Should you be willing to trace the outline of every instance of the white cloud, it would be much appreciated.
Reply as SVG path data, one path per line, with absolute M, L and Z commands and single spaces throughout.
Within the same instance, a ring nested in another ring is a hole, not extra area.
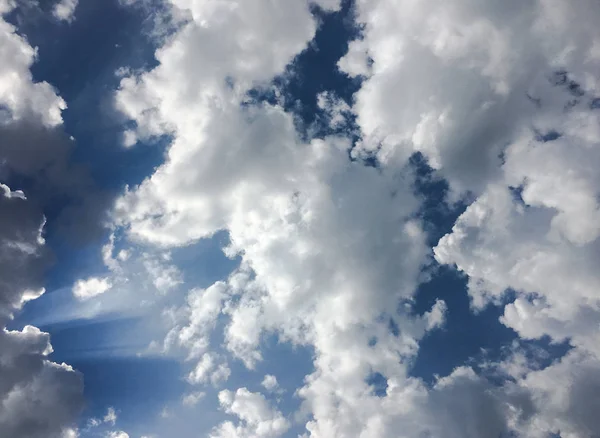
M 110 424 L 114 426 L 117 420 L 117 415 L 115 410 L 113 407 L 109 407 L 106 414 L 103 418 L 103 422 L 106 423 Z
M 170 4 L 189 20 L 177 33 L 176 37 L 156 52 L 160 65 L 152 71 L 140 77 L 127 77 L 121 80 L 121 89 L 116 98 L 118 107 L 128 116 L 137 122 L 136 139 L 130 130 L 126 137 L 126 145 L 132 145 L 139 139 L 176 131 L 191 130 L 204 126 L 213 99 L 223 95 L 228 88 L 226 80 L 232 81 L 235 93 L 243 93 L 256 83 L 267 81 L 282 70 L 295 54 L 299 53 L 313 36 L 316 26 L 305 1 L 294 1 L 284 5 L 266 0 L 234 1 L 223 3 L 192 2 L 188 0 L 169 0 Z M 328 7 L 338 7 L 339 1 L 320 2 Z M 191 104 L 196 108 L 192 113 L 186 111 Z M 182 80 L 172 81 L 180 75 Z
M 0 66 L 0 103 L 2 107 L 0 114 L 0 121 L 4 123 L 8 121 L 17 121 L 32 115 L 37 118 L 46 126 L 56 126 L 62 123 L 61 111 L 67 107 L 64 100 L 57 95 L 51 85 L 46 82 L 34 82 L 31 74 L 30 68 L 36 57 L 36 49 L 30 46 L 24 38 L 16 33 L 16 28 L 3 19 L 3 14 L 9 13 L 14 7 L 14 3 L 3 0 L 0 4 L 0 57 L 4 60 Z
M 129 438 L 129 434 L 123 431 L 111 431 L 113 432 L 109 432 L 106 436 L 106 438 Z
M 78 430 L 69 428 L 64 431 L 63 430 L 63 434 L 61 438 L 78 438 L 79 436 Z
M 266 374 L 262 382 L 262 386 L 269 391 L 273 391 L 277 389 L 279 385 L 277 379 L 274 375 L 270 375 Z
M 26 200 L 26 198 L 22 190 L 11 190 L 7 185 L 0 183 L 0 189 L 2 189 L 3 195 L 4 197 L 9 199 L 14 198 L 20 198 L 18 199 Z
M 209 338 L 211 333 L 222 310 L 223 302 L 226 297 L 227 289 L 225 283 L 218 282 L 205 289 L 193 289 L 188 293 L 187 298 L 186 315 L 181 324 L 175 326 L 168 335 L 166 343 L 168 348 L 177 345 L 185 346 L 189 351 L 189 358 L 194 358 L 202 356 L 208 348 L 210 343 Z
M 84 433 L 89 432 L 93 429 L 106 425 L 115 426 L 117 421 L 118 417 L 116 410 L 112 407 L 108 407 L 106 414 L 100 418 L 92 417 L 87 420 L 87 427 L 83 431 Z
M 192 392 L 187 394 L 183 396 L 182 400 L 182 404 L 185 406 L 191 407 L 196 405 L 201 400 L 206 396 L 205 392 L 197 391 L 196 392 Z
M 79 280 L 74 284 L 73 289 L 73 295 L 79 299 L 86 300 L 95 297 L 104 293 L 108 291 L 112 286 L 112 285 L 108 278 L 91 277 L 85 280 Z
M 564 437 L 575 438 L 593 436 L 600 430 L 600 422 L 596 414 L 600 404 L 597 394 L 600 384 L 600 368 L 597 363 L 599 358 L 575 351 L 572 351 L 559 362 L 543 370 L 531 372 L 521 381 L 521 385 L 528 389 L 532 395 L 532 399 L 537 412 L 523 428 L 522 432 L 523 436 L 538 438 L 546 437 L 549 431 Z
M 582 84 L 587 96 L 598 96 L 597 8 L 589 1 L 570 7 L 558 0 L 510 1 L 499 6 L 466 0 L 443 3 L 431 1 L 357 1 L 358 20 L 365 23 L 364 39 L 352 43 L 340 66 L 350 74 L 367 77 L 353 105 L 363 137 L 353 155 L 376 154 L 381 167 L 371 168 L 347 159 L 348 139 L 333 137 L 303 143 L 297 136 L 292 117 L 276 105 L 240 105 L 248 88 L 270 79 L 305 46 L 316 28 L 303 1 L 281 7 L 264 1 L 206 4 L 172 1 L 187 11 L 191 20 L 155 54 L 160 65 L 148 73 L 124 78 L 116 98 L 118 107 L 137 125 L 128 143 L 164 134 L 173 136 L 165 162 L 139 186 L 129 188 L 116 204 L 115 222 L 128 231 L 131 240 L 164 248 L 187 245 L 226 229 L 231 241 L 226 254 L 241 257 L 241 266 L 225 281 L 189 292 L 187 305 L 178 313 L 165 345 L 185 347 L 196 364 L 188 377 L 191 383 L 208 383 L 224 361 L 211 347 L 211 331 L 223 321 L 226 349 L 252 369 L 262 359 L 261 342 L 265 334 L 276 333 L 282 340 L 314 348 L 314 369 L 297 393 L 302 399 L 308 434 L 313 437 L 364 437 L 411 436 L 493 438 L 518 430 L 537 437 L 559 429 L 579 438 L 598 427 L 578 403 L 582 395 L 575 378 L 572 394 L 549 389 L 544 376 L 564 376 L 585 362 L 585 373 L 597 366 L 597 329 L 598 179 L 598 114 L 589 111 L 589 99 L 566 111 L 573 97 L 567 87 L 550 85 L 546 77 L 563 67 Z M 502 321 L 525 338 L 573 339 L 579 364 L 566 359 L 544 371 L 523 370 L 516 380 L 497 387 L 465 366 L 438 380 L 431 389 L 407 374 L 425 333 L 443 325 L 447 308 L 442 300 L 422 316 L 413 316 L 410 302 L 428 251 L 419 222 L 413 219 L 419 208 L 406 162 L 417 150 L 452 185 L 451 201 L 470 191 L 475 201 L 434 249 L 438 262 L 455 265 L 469 275 L 469 290 L 476 308 L 500 299 L 507 287 L 516 290 L 518 299 L 507 306 Z M 289 426 L 286 418 L 269 407 L 264 398 L 243 388 L 234 393 L 223 390 L 218 397 L 225 411 L 240 418 L 239 423 L 224 422 L 213 431 L 214 436 L 280 436 Z M 335 125 L 348 108 L 322 95 L 320 101 Z M 383 376 L 387 385 L 384 397 L 375 394 L 367 378 L 376 372 Z M 535 136 L 553 128 L 563 137 L 541 146 Z M 523 206 L 508 188 L 522 186 Z M 388 330 L 391 317 L 399 327 L 398 337 Z M 546 393 L 553 404 L 540 403 Z
M 192 384 L 197 384 L 209 382 L 209 381 L 215 386 L 225 381 L 229 378 L 231 371 L 226 362 L 216 363 L 219 359 L 218 355 L 214 353 L 205 353 L 195 367 L 189 374 L 187 380 Z
M 219 402 L 222 408 L 226 413 L 237 416 L 240 421 L 236 424 L 229 421 L 223 423 L 213 430 L 210 436 L 214 438 L 236 438 L 255 437 L 274 438 L 282 436 L 290 427 L 289 423 L 278 410 L 272 408 L 262 394 L 258 393 L 253 393 L 244 388 L 240 388 L 234 392 L 226 390 L 219 392 Z
M 171 257 L 167 254 L 160 259 L 154 258 L 150 256 L 146 255 L 143 258 L 143 264 L 155 287 L 160 293 L 164 294 L 175 288 L 177 286 L 183 283 L 181 271 L 169 263 Z M 118 256 L 121 255 L 121 251 Z M 126 260 L 129 257 L 125 257 Z
M 77 7 L 79 0 L 61 0 L 57 3 L 56 3 L 53 9 L 53 16 L 59 20 L 70 22 L 75 19 L 75 11 Z
M 567 69 L 579 80 L 592 77 L 597 68 L 598 58 L 593 50 L 597 43 L 597 31 L 594 24 L 598 16 L 592 1 L 573 5 L 553 0 L 511 1 L 500 8 L 492 4 L 481 5 L 471 0 L 457 0 L 450 3 L 377 0 L 371 1 L 357 1 L 358 21 L 364 24 L 364 39 L 351 43 L 349 54 L 339 64 L 351 75 L 364 74 L 366 79 L 356 97 L 355 108 L 363 135 L 363 141 L 356 153 L 374 153 L 384 165 L 400 165 L 415 151 L 422 152 L 434 168 L 438 169 L 456 191 L 469 190 L 479 194 L 489 181 L 497 178 L 500 164 L 498 156 L 504 147 L 523 129 L 529 128 L 535 107 L 526 96 L 534 82 L 558 69 Z M 579 23 L 575 31 L 569 23 Z M 372 67 L 365 61 L 371 58 Z

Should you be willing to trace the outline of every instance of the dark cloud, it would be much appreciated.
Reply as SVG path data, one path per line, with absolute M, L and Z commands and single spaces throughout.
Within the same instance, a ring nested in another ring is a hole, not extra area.
M 59 127 L 46 127 L 33 116 L 24 120 L 0 126 L 0 180 L 18 183 L 18 188 L 26 191 L 28 199 L 50 218 L 49 226 L 62 233 L 62 237 L 67 237 L 73 242 L 85 242 L 100 236 L 104 227 L 107 209 L 111 201 L 110 195 L 98 189 L 95 185 L 89 168 L 85 164 L 74 162 L 73 155 L 75 142 Z

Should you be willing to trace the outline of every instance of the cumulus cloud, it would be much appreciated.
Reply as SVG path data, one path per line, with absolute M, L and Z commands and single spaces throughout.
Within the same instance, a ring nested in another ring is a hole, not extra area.
M 574 5 L 558 0 L 509 1 L 500 7 L 473 1 L 356 1 L 356 15 L 364 30 L 338 65 L 345 73 L 365 79 L 351 108 L 322 93 L 318 102 L 337 127 L 348 112 L 355 111 L 362 138 L 353 148 L 348 138 L 337 136 L 302 141 L 291 117 L 279 105 L 251 102 L 245 92 L 277 74 L 312 38 L 316 24 L 303 0 L 283 6 L 261 1 L 209 4 L 171 0 L 189 19 L 155 54 L 159 65 L 149 72 L 123 77 L 115 104 L 136 125 L 127 135 L 129 145 L 166 134 L 172 138 L 163 164 L 137 187 L 129 187 L 115 205 L 114 220 L 132 241 L 167 249 L 187 245 L 226 229 L 231 240 L 225 254 L 242 259 L 240 266 L 226 280 L 189 292 L 187 303 L 178 313 L 164 345 L 184 347 L 195 364 L 187 379 L 194 384 L 210 382 L 220 367 L 230 370 L 212 343 L 211 331 L 224 324 L 224 349 L 253 370 L 262 359 L 261 344 L 265 334 L 314 349 L 314 368 L 297 392 L 303 402 L 299 415 L 311 437 L 364 436 L 448 437 L 546 436 L 549 432 L 580 438 L 599 433 L 595 420 L 581 401 L 592 396 L 578 380 L 584 375 L 594 388 L 598 363 L 598 195 L 598 112 L 595 107 L 600 40 L 596 24 L 600 11 L 591 0 Z M 461 366 L 429 387 L 408 373 L 423 336 L 443 325 L 447 308 L 442 300 L 422 315 L 414 315 L 411 302 L 429 251 L 417 214 L 420 204 L 413 191 L 409 158 L 418 151 L 449 184 L 451 202 L 463 197 L 474 201 L 433 249 L 438 263 L 455 265 L 469 276 L 469 290 L 475 311 L 490 303 L 502 303 L 507 289 L 515 291 L 516 299 L 506 305 L 502 322 L 528 340 L 548 335 L 555 341 L 569 340 L 577 349 L 542 371 L 521 362 L 520 374 L 497 386 L 471 368 Z M 290 427 L 284 416 L 270 407 L 263 396 L 243 388 L 218 394 L 221 407 L 240 421 L 221 423 L 212 436 L 280 436 Z M 385 382 L 385 391 L 376 391 L 369 379 L 375 375 Z M 551 388 L 552 379 L 572 382 L 568 388 Z M 360 159 L 375 157 L 378 167 L 366 167 Z
M 123 431 L 111 431 L 113 432 L 109 432 L 106 436 L 106 438 L 129 438 L 129 434 Z
M 272 375 L 265 375 L 265 376 L 261 384 L 265 389 L 269 391 L 273 391 L 277 389 L 279 385 L 276 376 Z
M 349 53 L 339 64 L 347 73 L 366 77 L 353 105 L 364 137 L 356 152 L 357 156 L 374 154 L 384 167 L 400 165 L 415 152 L 422 152 L 431 166 L 447 179 L 455 197 L 469 192 L 476 198 L 434 250 L 438 262 L 455 265 L 469 276 L 469 291 L 475 309 L 493 302 L 501 303 L 510 288 L 518 297 L 507 305 L 501 321 L 527 339 L 536 339 L 548 334 L 555 341 L 569 340 L 579 351 L 549 369 L 529 374 L 520 384 L 529 390 L 537 411 L 523 436 L 545 436 L 551 432 L 576 437 L 598 434 L 597 426 L 568 409 L 582 394 L 575 388 L 567 395 L 548 395 L 549 388 L 529 384 L 538 376 L 554 373 L 557 380 L 568 380 L 583 359 L 587 367 L 599 368 L 597 342 L 598 314 L 598 278 L 595 267 L 598 262 L 598 173 L 590 165 L 597 161 L 600 119 L 593 103 L 599 92 L 595 73 L 600 66 L 597 48 L 600 35 L 595 25 L 600 10 L 591 3 L 574 5 L 559 1 L 506 2 L 501 9 L 466 0 L 449 3 L 425 2 L 358 2 L 358 19 L 365 24 L 364 38 L 351 44 Z M 545 395 L 557 401 L 556 409 L 538 402 Z
M 67 107 L 64 100 L 56 94 L 52 86 L 46 82 L 34 82 L 30 70 L 36 56 L 36 50 L 28 44 L 24 37 L 17 34 L 15 27 L 2 18 L 0 20 L 0 40 L 1 54 L 4 61 L 0 69 L 0 102 L 2 102 L 2 109 L 0 113 L 0 120 L 22 120 L 31 115 L 40 119 L 43 125 L 51 127 L 56 126 L 62 123 L 61 111 Z M 12 11 L 15 6 L 14 2 L 3 0 L 0 4 L 0 16 Z
M 100 236 L 106 221 L 105 211 L 109 205 L 109 197 L 96 188 L 86 166 L 73 163 L 71 158 L 75 142 L 64 130 L 61 113 L 66 107 L 66 103 L 49 83 L 34 81 L 30 69 L 37 57 L 37 49 L 31 47 L 25 37 L 19 34 L 14 26 L 0 17 L 0 53 L 4 61 L 0 67 L 0 179 L 5 183 L 15 180 L 26 181 L 28 187 L 21 187 L 27 194 L 29 201 L 40 209 L 56 209 L 57 204 L 62 206 L 52 226 L 63 231 L 63 235 L 77 242 L 87 241 L 91 238 Z M 12 12 L 18 3 L 2 1 L 0 5 L 0 16 Z
M 239 420 L 237 424 L 230 421 L 224 422 L 213 430 L 210 436 L 213 438 L 234 438 L 257 437 L 274 438 L 282 436 L 290 427 L 288 420 L 277 410 L 271 407 L 263 395 L 259 393 L 253 393 L 245 388 L 240 388 L 234 392 L 227 390 L 221 391 L 218 396 L 221 408 L 227 413 L 231 415 L 237 416 Z
M 73 295 L 79 299 L 85 300 L 96 296 L 104 293 L 111 288 L 111 284 L 108 278 L 91 277 L 91 278 L 84 280 L 78 280 L 73 287 Z
M 217 364 L 219 357 L 213 353 L 205 353 L 192 371 L 188 374 L 188 381 L 193 384 L 205 383 L 209 381 L 215 386 L 221 382 L 227 380 L 230 375 L 230 370 L 226 363 L 224 362 Z
M 48 354 L 52 351 L 47 334 L 34 327 L 27 326 L 21 331 L 8 331 L 4 329 L 0 335 L 1 357 L 0 399 L 3 408 L 0 412 L 0 427 L 7 436 L 40 438 L 45 437 L 60 437 L 64 428 L 72 423 L 81 408 L 83 385 L 81 376 L 66 364 L 56 364 L 47 359 Z
M 54 7 L 52 12 L 55 18 L 59 19 L 58 20 L 70 22 L 75 19 L 75 11 L 78 4 L 78 0 L 60 0 Z
M 597 12 L 593 2 L 570 5 L 563 1 L 543 0 L 504 3 L 502 8 L 491 5 L 484 6 L 470 0 L 441 3 L 435 1 L 398 3 L 382 1 L 357 1 L 357 18 L 364 26 L 363 39 L 352 42 L 348 55 L 340 61 L 340 67 L 352 75 L 363 75 L 366 79 L 356 97 L 355 109 L 364 138 L 355 154 L 375 154 L 382 163 L 393 165 L 405 161 L 415 151 L 423 153 L 432 167 L 439 170 L 455 190 L 480 193 L 488 182 L 498 177 L 502 150 L 523 129 L 530 128 L 535 107 L 527 97 L 537 80 L 559 69 L 567 69 L 577 78 L 591 81 L 597 66 L 596 46 L 597 34 L 594 24 Z M 576 31 L 571 24 L 577 22 Z

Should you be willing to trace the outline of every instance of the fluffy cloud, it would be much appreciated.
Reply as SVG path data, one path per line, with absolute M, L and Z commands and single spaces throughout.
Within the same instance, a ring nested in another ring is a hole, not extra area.
M 279 385 L 278 384 L 277 378 L 273 375 L 265 375 L 265 376 L 261 384 L 265 389 L 269 391 L 273 391 L 277 389 Z
M 4 184 L 14 180 L 27 182 L 26 190 L 29 202 L 41 210 L 51 208 L 56 211 L 56 205 L 62 206 L 53 225 L 74 241 L 85 241 L 100 235 L 105 222 L 105 211 L 109 204 L 108 196 L 96 189 L 88 169 L 82 165 L 72 163 L 71 157 L 75 142 L 63 129 L 61 112 L 66 108 L 66 103 L 48 82 L 34 82 L 30 69 L 37 56 L 37 49 L 30 46 L 25 37 L 20 34 L 14 26 L 3 19 L 4 14 L 11 13 L 20 2 L 1 0 L 0 5 L 0 55 L 3 60 L 0 70 L 0 178 Z
M 217 364 L 218 357 L 212 353 L 205 353 L 188 376 L 188 381 L 193 384 L 203 383 L 209 381 L 214 385 L 216 385 L 221 382 L 228 379 L 230 375 L 230 370 L 226 363 Z
M 587 373 L 593 383 L 594 368 L 600 369 L 598 358 L 598 225 L 600 180 L 592 163 L 598 162 L 600 136 L 597 106 L 600 33 L 594 24 L 600 11 L 592 2 L 576 4 L 551 0 L 503 3 L 502 9 L 467 0 L 448 3 L 375 1 L 358 1 L 357 17 L 364 25 L 363 38 L 352 43 L 348 55 L 339 62 L 342 69 L 352 75 L 362 75 L 365 79 L 354 106 L 364 138 L 355 152 L 357 156 L 374 154 L 384 168 L 401 166 L 414 152 L 422 152 L 431 166 L 449 182 L 455 198 L 469 191 L 475 200 L 434 250 L 438 262 L 455 265 L 469 276 L 469 290 L 475 308 L 503 301 L 507 288 L 515 292 L 518 298 L 506 305 L 502 322 L 529 340 L 548 335 L 555 341 L 569 340 L 577 352 L 546 370 L 528 373 L 518 386 L 533 398 L 535 413 L 523 436 L 545 436 L 550 432 L 576 437 L 598 434 L 598 427 L 584 415 L 575 415 L 570 404 L 597 403 L 574 384 L 564 391 L 552 391 L 548 382 L 532 385 L 552 373 L 556 380 L 570 381 L 572 373 Z
M 0 120 L 22 120 L 26 117 L 33 116 L 39 118 L 44 125 L 52 127 L 58 125 L 62 122 L 61 112 L 66 106 L 65 102 L 55 92 L 51 85 L 46 82 L 34 82 L 31 75 L 30 68 L 36 57 L 36 50 L 28 44 L 24 38 L 16 33 L 14 26 L 0 17 L 0 55 L 4 61 L 0 67 L 0 102 L 2 102 L 2 108 L 0 112 Z M 0 4 L 0 16 L 12 11 L 15 6 L 14 1 L 2 0 Z
M 84 280 L 78 280 L 73 287 L 73 295 L 79 299 L 85 300 L 96 296 L 104 293 L 111 288 L 111 284 L 108 278 L 91 277 L 91 278 Z
M 490 4 L 483 5 L 471 0 L 458 0 L 451 3 L 379 0 L 357 2 L 357 20 L 364 24 L 364 38 L 351 43 L 349 54 L 340 61 L 341 68 L 352 75 L 364 75 L 366 79 L 356 97 L 355 110 L 364 137 L 357 154 L 375 154 L 382 163 L 393 165 L 404 162 L 415 151 L 423 152 L 430 164 L 448 179 L 453 189 L 480 193 L 488 182 L 498 177 L 503 148 L 523 129 L 531 128 L 531 118 L 536 109 L 527 96 L 535 82 L 559 69 L 567 69 L 577 80 L 593 82 L 598 60 L 596 20 L 598 12 L 592 1 L 571 5 L 559 0 L 510 1 L 500 8 Z M 575 31 L 570 23 L 577 23 Z
M 59 437 L 64 427 L 72 422 L 81 408 L 83 386 L 81 376 L 66 364 L 57 364 L 47 360 L 47 355 L 52 351 L 47 334 L 34 327 L 27 326 L 21 331 L 8 331 L 4 329 L 0 335 L 1 352 L 0 357 L 0 402 L 2 406 L 0 413 L 0 427 L 7 436 L 39 438 L 46 437 Z
M 75 11 L 78 4 L 78 0 L 60 0 L 54 7 L 52 12 L 55 18 L 59 20 L 70 22 L 75 19 Z
M 274 438 L 282 436 L 289 428 L 289 423 L 278 410 L 272 408 L 262 394 L 258 393 L 253 393 L 244 388 L 240 388 L 234 392 L 226 390 L 219 392 L 219 401 L 222 409 L 227 413 L 238 417 L 239 421 L 237 425 L 229 421 L 223 423 L 213 430 L 211 434 L 211 438 L 236 438 L 255 437 Z
M 106 438 L 129 438 L 129 434 L 123 431 L 111 431 L 113 432 L 109 432 L 106 436 Z
M 129 188 L 116 203 L 114 218 L 132 240 L 165 248 L 187 245 L 226 229 L 231 242 L 225 253 L 241 257 L 241 265 L 227 280 L 189 292 L 187 305 L 177 313 L 164 345 L 184 347 L 195 366 L 188 379 L 193 383 L 210 383 L 223 358 L 211 343 L 211 331 L 224 324 L 225 349 L 252 369 L 262 360 L 261 341 L 266 333 L 314 349 L 314 369 L 296 393 L 303 399 L 300 415 L 310 437 L 352 437 L 408 436 L 495 438 L 513 433 L 542 437 L 551 432 L 581 438 L 598 432 L 597 425 L 581 403 L 589 395 L 579 378 L 596 382 L 598 310 L 598 171 L 598 112 L 594 110 L 599 58 L 598 9 L 590 0 L 574 6 L 558 0 L 511 1 L 499 7 L 469 0 L 449 2 L 357 1 L 357 20 L 364 24 L 363 38 L 353 42 L 339 66 L 349 74 L 365 78 L 353 106 L 363 138 L 352 151 L 354 159 L 376 155 L 378 169 L 348 159 L 349 139 L 334 137 L 301 141 L 290 116 L 278 106 L 248 101 L 245 92 L 279 73 L 312 36 L 316 26 L 303 0 L 281 7 L 266 1 L 207 3 L 172 1 L 190 19 L 156 54 L 159 65 L 150 72 L 124 77 L 116 98 L 118 108 L 137 125 L 127 133 L 128 144 L 166 134 L 172 138 L 164 163 L 138 187 Z M 418 151 L 451 186 L 452 201 L 468 193 L 475 200 L 434 250 L 439 263 L 454 264 L 469 276 L 469 289 L 475 308 L 501 301 L 509 287 L 518 297 L 506 306 L 502 322 L 529 340 L 549 334 L 555 342 L 570 339 L 577 350 L 545 370 L 524 369 L 503 385 L 494 385 L 470 368 L 462 367 L 428 387 L 407 373 L 425 333 L 443 325 L 446 305 L 440 300 L 424 315 L 414 315 L 410 303 L 429 249 L 419 223 L 408 158 Z M 267 405 L 263 397 L 243 389 L 219 393 L 223 410 L 240 418 L 240 423 L 224 422 L 213 431 L 213 436 L 279 436 L 289 428 L 284 417 Z M 330 113 L 333 127 L 352 109 L 321 94 L 318 105 Z M 549 382 L 569 378 L 569 389 L 552 388 Z M 374 375 L 385 382 L 384 395 L 369 381 Z
M 155 55 L 160 64 L 156 69 L 140 77 L 130 76 L 122 79 L 121 90 L 117 96 L 117 105 L 123 112 L 137 123 L 136 130 L 126 133 L 127 145 L 133 144 L 136 140 L 187 129 L 190 134 L 210 119 L 210 112 L 217 99 L 231 88 L 242 94 L 255 84 L 267 81 L 282 70 L 295 55 L 302 50 L 314 35 L 316 24 L 309 11 L 308 2 L 304 0 L 292 1 L 284 6 L 267 0 L 214 2 L 200 2 L 188 0 L 168 0 L 173 13 L 185 21 L 175 38 L 170 39 Z M 339 7 L 337 0 L 314 2 L 329 8 Z M 195 108 L 193 114 L 186 110 L 191 106 Z

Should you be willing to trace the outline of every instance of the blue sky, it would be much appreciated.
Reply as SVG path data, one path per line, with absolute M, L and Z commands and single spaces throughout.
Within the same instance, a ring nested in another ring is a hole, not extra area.
M 503 7 L 471 1 L 295 0 L 284 5 L 266 0 L 229 1 L 147 0 L 52 0 L 0 2 L 0 52 L 6 60 L 0 72 L 0 322 L 4 324 L 0 345 L 0 430 L 12 438 L 307 437 L 582 438 L 600 435 L 595 409 L 600 406 L 599 291 L 600 218 L 599 131 L 600 8 L 591 0 L 574 5 L 562 0 L 508 1 Z

